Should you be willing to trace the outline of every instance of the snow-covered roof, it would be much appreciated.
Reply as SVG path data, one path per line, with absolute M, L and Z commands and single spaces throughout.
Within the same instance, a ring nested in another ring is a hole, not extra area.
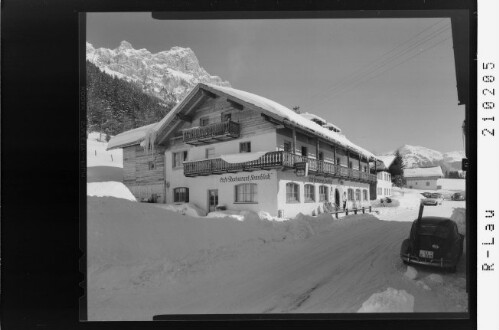
M 387 170 L 391 165 L 395 159 L 397 157 L 393 155 L 388 155 L 386 156 L 377 156 L 377 157 L 384 165 Z
M 323 127 L 328 129 L 333 128 L 338 132 L 341 132 L 341 129 L 337 126 L 329 122 L 327 122 Z
M 148 125 L 136 128 L 119 134 L 111 138 L 107 146 L 107 150 L 123 147 L 135 144 L 139 144 L 146 136 L 148 132 L 154 128 L 158 123 L 154 123 Z
M 276 102 L 260 96 L 247 92 L 227 87 L 218 86 L 210 84 L 198 84 L 202 87 L 208 87 L 208 90 L 221 92 L 227 96 L 238 99 L 243 102 L 257 107 L 264 111 L 266 114 L 286 120 L 295 126 L 300 127 L 306 130 L 310 131 L 323 138 L 334 142 L 344 146 L 362 154 L 368 157 L 375 157 L 375 155 L 353 143 L 344 136 L 321 126 L 317 124 L 288 108 Z
M 324 119 L 316 115 L 311 113 L 306 112 L 304 113 L 300 113 L 301 116 L 309 120 L 314 120 L 314 119 L 319 121 L 323 123 L 324 123 L 328 122 Z
M 256 107 L 269 116 L 286 121 L 295 126 L 310 131 L 323 138 L 341 145 L 359 153 L 367 157 L 376 157 L 375 155 L 351 142 L 343 135 L 321 126 L 286 107 L 276 102 L 254 94 L 237 89 L 210 84 L 202 83 L 198 83 L 194 89 L 180 102 L 160 121 L 156 124 L 146 126 L 122 133 L 112 138 L 108 146 L 108 149 L 131 144 L 145 139 L 149 139 L 154 136 L 167 125 L 191 98 L 201 89 L 220 95 L 239 102 L 251 107 Z
M 441 167 L 439 166 L 435 166 L 437 167 L 420 168 L 416 168 L 404 169 L 404 177 L 408 178 L 415 177 L 443 177 L 443 173 Z

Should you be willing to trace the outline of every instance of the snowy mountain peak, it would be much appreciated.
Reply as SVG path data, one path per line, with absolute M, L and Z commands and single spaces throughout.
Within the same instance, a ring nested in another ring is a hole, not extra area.
M 94 48 L 92 44 L 86 43 L 86 58 L 106 73 L 135 84 L 147 93 L 155 96 L 167 102 L 179 102 L 198 82 L 230 87 L 230 83 L 217 76 L 209 74 L 204 68 L 200 66 L 199 61 L 192 49 L 178 46 L 156 53 L 152 53 L 146 49 L 135 50 L 129 41 L 122 41 L 116 49 L 100 48 Z
M 133 49 L 132 45 L 128 41 L 122 40 L 120 44 L 119 49 Z
M 462 158 L 466 158 L 464 151 L 453 151 L 444 153 L 422 146 L 403 145 L 403 146 L 397 149 L 400 153 L 405 163 L 406 168 L 441 166 L 443 171 L 447 170 L 452 171 L 460 170 Z M 393 155 L 395 151 L 384 153 L 384 155 Z

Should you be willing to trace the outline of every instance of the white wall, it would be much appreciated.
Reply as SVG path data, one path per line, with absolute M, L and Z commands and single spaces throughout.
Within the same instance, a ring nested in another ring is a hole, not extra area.
M 251 143 L 251 152 L 266 151 L 276 151 L 276 131 L 257 135 L 221 142 L 208 144 L 199 146 L 173 146 L 171 151 L 188 150 L 188 159 L 189 161 L 206 159 L 206 148 L 214 148 L 215 157 L 222 155 L 239 153 L 240 143 L 250 141 Z
M 294 171 L 277 171 L 278 182 L 277 203 L 278 210 L 283 210 L 285 217 L 293 217 L 300 213 L 309 215 L 314 213 L 323 212 L 323 206 L 324 202 L 319 202 L 319 186 L 325 185 L 329 188 L 328 201 L 334 204 L 335 198 L 335 189 L 338 189 L 340 194 L 340 207 L 343 207 L 343 202 L 346 198 L 346 193 L 349 188 L 356 189 L 367 190 L 367 199 L 364 200 L 362 191 L 361 194 L 361 201 L 357 202 L 347 201 L 347 208 L 351 209 L 355 207 L 367 207 L 370 205 L 369 184 L 329 178 L 322 179 L 321 177 L 315 177 L 311 176 L 305 177 L 297 177 Z M 290 182 L 295 183 L 299 185 L 300 203 L 288 203 L 286 197 L 286 184 Z M 315 202 L 305 202 L 305 184 L 313 184 L 315 187 Z
M 199 207 L 207 211 L 208 209 L 208 190 L 213 189 L 218 189 L 218 204 L 226 206 L 228 210 L 246 210 L 258 212 L 262 210 L 268 212 L 273 216 L 277 216 L 277 179 L 276 170 L 247 172 L 229 173 L 219 175 L 215 175 L 191 177 L 185 177 L 182 169 L 168 172 L 174 175 L 168 175 L 169 188 L 167 188 L 167 203 L 173 203 L 173 189 L 179 187 L 185 187 L 189 188 L 189 202 L 195 204 Z M 235 203 L 235 186 L 241 183 L 253 183 L 257 184 L 257 203 Z
M 406 178 L 406 185 L 408 188 L 426 190 L 436 190 L 437 188 L 437 178 Z
M 377 173 L 377 197 L 378 199 L 388 197 L 392 195 L 392 189 L 393 185 L 391 181 L 391 176 L 389 172 L 385 171 L 381 171 Z

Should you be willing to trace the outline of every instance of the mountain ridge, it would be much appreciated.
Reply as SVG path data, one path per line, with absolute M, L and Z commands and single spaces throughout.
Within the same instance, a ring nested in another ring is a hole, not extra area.
M 146 49 L 134 49 L 131 43 L 124 40 L 116 49 L 100 48 L 94 48 L 91 43 L 86 42 L 86 59 L 104 72 L 112 76 L 134 84 L 140 88 L 146 93 L 154 96 L 166 102 L 173 102 L 177 103 L 199 82 L 222 86 L 231 87 L 230 83 L 215 75 L 209 74 L 200 64 L 193 50 L 185 47 L 174 46 L 168 50 L 152 53 Z
M 406 144 L 393 151 L 383 153 L 381 156 L 393 155 L 395 151 L 399 151 L 404 161 L 406 168 L 441 166 L 444 173 L 447 171 L 460 171 L 462 158 L 466 158 L 464 150 L 451 151 L 443 153 L 439 151 L 422 146 L 415 146 Z

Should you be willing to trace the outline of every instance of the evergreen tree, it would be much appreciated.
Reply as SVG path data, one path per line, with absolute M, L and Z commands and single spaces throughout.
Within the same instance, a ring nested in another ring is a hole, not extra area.
M 292 109 L 293 111 L 299 114 L 301 113 L 300 108 L 300 106 L 293 106 Z
M 87 61 L 87 130 L 103 132 L 111 135 L 115 135 L 124 131 L 160 121 L 175 105 L 173 102 L 166 102 L 143 92 L 141 88 L 129 82 L 111 76 L 103 72 L 91 62 Z
M 388 170 L 391 175 L 393 184 L 398 187 L 401 187 L 405 185 L 406 181 L 404 177 L 404 173 L 405 163 L 402 156 L 399 151 L 398 149 L 394 154 L 395 158 Z

